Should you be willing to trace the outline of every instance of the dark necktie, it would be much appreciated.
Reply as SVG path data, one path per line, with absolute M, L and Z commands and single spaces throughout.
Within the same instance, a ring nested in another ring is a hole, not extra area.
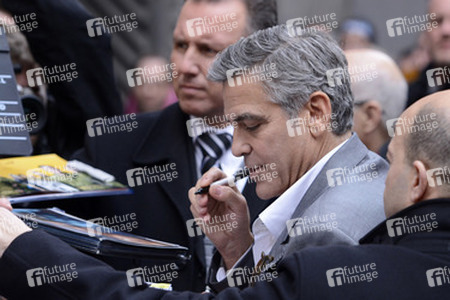
M 203 174 L 216 164 L 217 160 L 231 147 L 232 141 L 232 135 L 227 133 L 220 134 L 208 133 L 204 133 L 200 135 L 196 141 L 196 143 L 199 147 L 203 155 L 203 158 L 201 164 L 201 174 Z

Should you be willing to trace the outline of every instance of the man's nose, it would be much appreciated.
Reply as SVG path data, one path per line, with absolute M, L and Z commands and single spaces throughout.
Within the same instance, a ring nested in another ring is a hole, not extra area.
M 199 63 L 199 59 L 197 51 L 192 47 L 189 47 L 183 55 L 183 57 L 181 63 L 178 67 L 178 71 L 182 74 L 186 74 L 195 75 L 199 73 L 200 68 Z
M 233 138 L 232 146 L 231 151 L 232 149 L 232 154 L 237 157 L 249 155 L 251 152 L 251 147 L 247 140 L 243 137 L 239 130 L 235 129 L 234 131 Z
M 442 34 L 446 36 L 450 36 L 450 17 L 445 17 L 441 25 L 441 30 Z

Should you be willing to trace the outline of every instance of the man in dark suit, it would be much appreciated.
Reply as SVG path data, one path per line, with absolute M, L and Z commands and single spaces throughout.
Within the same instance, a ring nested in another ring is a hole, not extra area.
M 448 45 L 450 41 L 450 28 L 447 23 L 450 22 L 450 0 L 428 0 L 428 14 L 436 14 L 435 19 L 429 21 L 435 26 L 432 30 L 425 33 L 428 40 L 429 49 L 431 61 L 429 65 L 424 68 L 420 73 L 417 80 L 409 85 L 409 92 L 407 108 L 419 99 L 435 92 L 445 90 L 450 88 L 450 71 L 449 67 L 450 63 L 450 48 Z
M 202 118 L 211 127 L 223 128 L 226 123 L 223 116 L 222 84 L 207 81 L 206 77 L 209 66 L 217 53 L 240 38 L 255 30 L 275 25 L 277 20 L 276 5 L 274 0 L 253 1 L 249 0 L 212 1 L 204 0 L 187 0 L 181 10 L 174 33 L 174 42 L 171 59 L 179 75 L 173 78 L 174 86 L 179 102 L 158 113 L 142 115 L 137 118 L 137 127 L 130 132 L 126 131 L 87 137 L 86 148 L 76 154 L 74 158 L 85 162 L 114 175 L 116 179 L 133 187 L 133 195 L 67 201 L 61 207 L 68 212 L 87 219 L 121 217 L 135 213 L 137 226 L 132 233 L 182 245 L 190 249 L 191 260 L 185 265 L 179 264 L 180 271 L 178 278 L 174 279 L 174 288 L 178 290 L 204 291 L 206 270 L 214 247 L 201 235 L 190 234 L 187 222 L 193 219 L 187 192 L 194 184 L 199 176 L 212 166 L 219 166 L 230 175 L 241 166 L 242 160 L 233 156 L 230 151 L 232 128 L 228 127 L 207 136 L 190 132 L 186 122 L 196 118 Z M 193 32 L 190 23 L 197 18 L 214 20 L 218 16 L 225 16 L 224 23 L 232 22 L 232 30 Z M 240 187 L 248 198 L 251 215 L 255 216 L 270 203 L 259 200 L 254 192 L 255 184 L 248 184 Z M 159 264 L 159 261 L 115 259 L 103 258 L 114 267 L 123 270 Z M 144 184 L 137 183 L 134 176 L 141 170 L 145 170 L 149 173 Z M 174 178 L 161 180 L 155 177 L 155 172 L 166 177 L 170 174 Z M 219 147 L 219 151 L 204 153 L 208 147 Z M 171 168 L 170 172 L 153 171 L 163 169 L 167 167 Z M 216 141 L 211 146 L 211 140 Z
M 420 100 L 401 115 L 407 122 L 395 125 L 402 134 L 396 135 L 389 146 L 388 157 L 391 162 L 384 197 L 386 219 L 361 240 L 361 246 L 346 246 L 312 247 L 295 253 L 284 260 L 276 271 L 271 272 L 272 276 L 259 277 L 255 275 L 256 286 L 244 290 L 229 288 L 216 295 L 204 294 L 169 292 L 148 288 L 140 289 L 132 286 L 133 278 L 79 252 L 59 240 L 39 230 L 31 230 L 7 210 L 8 202 L 2 201 L 0 212 L 0 219 L 10 227 L 0 226 L 0 294 L 12 299 L 44 298 L 48 299 L 75 298 L 86 299 L 271 299 L 393 299 L 416 300 L 429 299 L 447 299 L 450 292 L 450 255 L 448 249 L 450 237 L 450 171 L 448 167 L 450 154 L 449 92 L 441 92 Z M 50 275 L 42 270 L 56 266 L 66 266 L 72 263 L 76 265 L 70 270 L 75 270 L 77 277 L 72 280 L 58 280 L 49 285 L 46 281 Z M 426 117 L 433 113 L 437 117 L 433 120 L 437 125 L 432 131 L 416 130 Z M 243 278 L 232 274 L 228 279 L 236 284 Z

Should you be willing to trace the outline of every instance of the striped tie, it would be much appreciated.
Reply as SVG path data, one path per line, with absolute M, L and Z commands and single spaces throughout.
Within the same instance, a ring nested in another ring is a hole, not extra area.
M 216 164 L 217 160 L 231 147 L 232 141 L 232 135 L 227 133 L 219 134 L 208 133 L 204 133 L 199 136 L 196 142 L 197 145 L 200 149 L 203 155 L 203 158 L 201 164 L 201 174 L 203 174 Z

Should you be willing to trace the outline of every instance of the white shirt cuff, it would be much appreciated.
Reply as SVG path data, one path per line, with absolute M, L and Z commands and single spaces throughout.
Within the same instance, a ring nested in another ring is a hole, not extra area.
M 224 266 L 223 268 L 223 266 L 218 269 L 216 273 L 216 278 L 217 282 L 219 282 L 225 279 L 227 275 L 228 272 L 236 267 L 236 265 L 240 263 L 241 261 L 248 253 L 252 248 L 253 247 L 253 243 L 246 251 L 238 260 L 233 266 L 230 270 L 226 271 Z M 223 261 L 222 259 L 222 263 L 223 265 Z

